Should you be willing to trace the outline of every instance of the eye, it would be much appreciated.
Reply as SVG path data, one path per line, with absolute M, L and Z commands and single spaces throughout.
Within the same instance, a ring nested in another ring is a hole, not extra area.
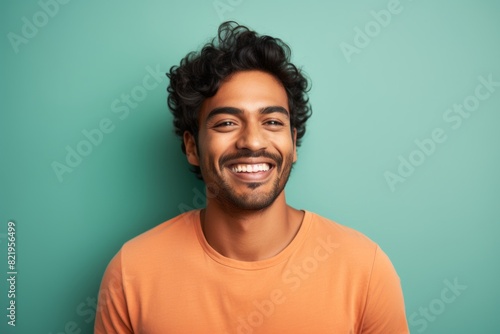
M 231 132 L 237 129 L 238 125 L 237 121 L 233 120 L 222 120 L 217 122 L 211 127 L 214 131 L 221 132 Z
M 235 125 L 236 124 L 232 121 L 223 121 L 218 123 L 213 127 L 227 127 Z
M 283 126 L 283 123 L 281 121 L 277 120 L 269 120 L 264 123 L 267 125 L 269 125 L 274 127 Z

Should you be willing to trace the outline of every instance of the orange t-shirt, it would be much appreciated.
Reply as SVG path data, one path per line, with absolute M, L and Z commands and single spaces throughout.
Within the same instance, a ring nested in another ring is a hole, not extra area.
M 222 256 L 207 243 L 201 228 L 199 210 L 185 213 L 165 222 L 127 242 L 109 264 L 101 285 L 94 333 L 187 334 L 265 333 L 274 334 L 370 333 L 387 334 L 409 333 L 405 316 L 404 303 L 399 279 L 389 259 L 375 243 L 357 231 L 306 211 L 301 227 L 292 242 L 279 254 L 266 260 L 251 262 L 240 261 Z

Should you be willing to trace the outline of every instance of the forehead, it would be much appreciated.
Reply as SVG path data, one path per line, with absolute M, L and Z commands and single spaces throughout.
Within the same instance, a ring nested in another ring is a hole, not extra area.
M 242 71 L 234 73 L 223 82 L 214 96 L 206 99 L 203 103 L 201 109 L 200 118 L 203 119 L 212 109 L 223 107 L 232 107 L 240 109 L 246 112 L 255 112 L 269 106 L 280 106 L 288 110 L 288 100 L 286 92 L 280 81 L 270 74 L 260 71 L 253 70 L 251 71 Z

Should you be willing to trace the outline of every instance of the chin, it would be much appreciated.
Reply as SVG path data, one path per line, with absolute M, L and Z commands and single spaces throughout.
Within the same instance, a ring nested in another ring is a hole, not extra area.
M 265 193 L 254 190 L 253 189 L 251 194 L 238 195 L 233 193 L 223 192 L 225 194 L 219 193 L 218 200 L 226 207 L 241 210 L 252 210 L 256 211 L 265 209 L 269 207 L 274 203 L 281 193 L 281 191 L 277 192 L 272 190 Z M 257 188 L 261 185 L 259 184 Z

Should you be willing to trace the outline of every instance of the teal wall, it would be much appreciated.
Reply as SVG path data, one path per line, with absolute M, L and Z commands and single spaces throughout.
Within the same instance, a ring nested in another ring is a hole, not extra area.
M 268 1 L 260 0 L 126 1 L 10 0 L 1 2 L 1 30 L 0 193 L 0 333 L 92 333 L 97 288 L 107 263 L 125 241 L 187 209 L 203 205 L 203 185 L 192 176 L 172 130 L 171 117 L 165 105 L 167 80 L 163 74 L 189 51 L 205 43 L 224 19 L 235 19 L 262 33 L 280 37 L 292 46 L 294 58 L 312 80 L 311 100 L 314 112 L 287 190 L 287 199 L 296 207 L 311 210 L 356 229 L 378 242 L 391 258 L 401 278 L 411 333 L 500 333 L 500 291 L 500 177 L 500 1 L 426 1 L 422 0 L 332 1 Z M 16 327 L 7 326 L 7 222 L 16 223 Z M 83 152 L 79 159 L 72 150 Z

